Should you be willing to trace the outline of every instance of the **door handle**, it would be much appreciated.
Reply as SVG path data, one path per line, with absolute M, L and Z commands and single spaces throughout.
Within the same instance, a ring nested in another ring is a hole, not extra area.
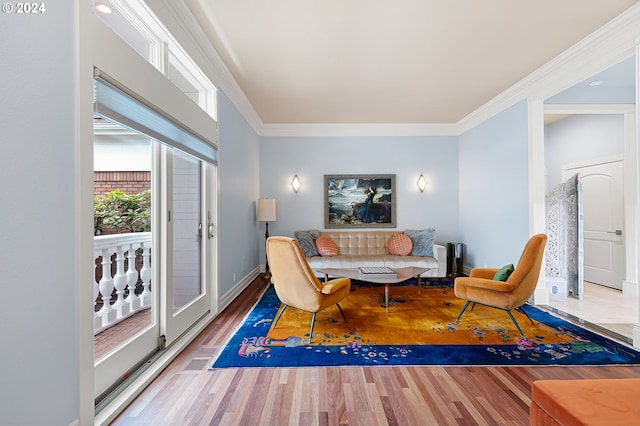
M 208 238 L 210 239 L 214 237 L 214 230 L 215 232 L 214 224 L 211 220 L 211 212 L 209 211 L 207 212 L 208 228 L 207 226 Z
M 621 236 L 622 234 L 622 230 L 617 230 L 613 231 L 607 231 L 607 233 L 614 234 L 618 236 Z

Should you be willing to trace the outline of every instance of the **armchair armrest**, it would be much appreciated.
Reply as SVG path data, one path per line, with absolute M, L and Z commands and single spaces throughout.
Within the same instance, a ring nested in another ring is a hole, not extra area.
M 500 281 L 495 281 L 491 279 L 477 278 L 470 278 L 457 278 L 456 281 L 460 280 L 462 284 L 466 285 L 468 287 L 490 290 L 503 293 L 507 293 L 513 291 L 514 287 L 513 285 L 506 282 Z
M 337 292 L 346 287 L 350 286 L 350 278 L 338 278 L 329 281 L 323 284 L 320 289 L 321 293 L 326 295 L 333 294 Z
M 477 278 L 492 279 L 493 277 L 499 269 L 500 268 L 473 268 L 470 273 L 470 277 Z

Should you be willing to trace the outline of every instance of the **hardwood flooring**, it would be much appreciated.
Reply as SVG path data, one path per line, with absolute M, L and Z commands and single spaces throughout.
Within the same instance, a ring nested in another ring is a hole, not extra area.
M 541 379 L 622 378 L 640 376 L 640 367 L 626 366 L 562 367 L 362 367 L 243 369 L 208 370 L 210 361 L 256 301 L 266 284 L 258 277 L 234 302 L 218 316 L 112 424 L 121 425 L 528 425 L 532 382 Z

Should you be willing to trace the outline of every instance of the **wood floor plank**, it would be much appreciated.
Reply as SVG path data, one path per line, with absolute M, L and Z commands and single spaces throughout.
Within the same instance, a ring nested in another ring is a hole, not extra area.
M 248 369 L 208 369 L 209 362 L 222 347 L 263 292 L 266 283 L 258 277 L 234 302 L 217 317 L 112 424 L 117 425 L 347 425 L 512 425 L 528 425 L 532 383 L 536 380 L 551 379 L 576 379 L 640 377 L 640 366 L 502 367 L 446 367 L 396 366 Z

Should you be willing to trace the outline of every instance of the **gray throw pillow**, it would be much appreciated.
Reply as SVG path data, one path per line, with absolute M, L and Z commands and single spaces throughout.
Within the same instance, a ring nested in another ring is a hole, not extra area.
M 316 230 L 307 230 L 303 231 L 295 231 L 294 234 L 296 239 L 300 245 L 306 257 L 319 256 L 315 243 L 316 239 L 320 236 L 320 231 Z
M 429 228 L 422 230 L 405 230 L 404 233 L 410 237 L 413 243 L 413 247 L 410 255 L 413 256 L 430 257 L 434 257 L 433 247 L 435 238 L 435 228 Z

